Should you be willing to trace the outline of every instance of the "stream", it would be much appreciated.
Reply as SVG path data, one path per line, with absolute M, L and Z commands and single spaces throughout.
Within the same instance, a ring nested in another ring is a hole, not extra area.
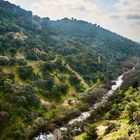
M 111 95 L 122 85 L 123 81 L 123 75 L 121 75 L 114 81 L 111 82 L 116 83 L 112 85 L 110 90 L 103 96 L 101 101 L 99 103 L 95 103 L 90 109 L 89 107 L 89 111 L 85 112 L 82 112 L 80 116 L 69 121 L 67 125 L 66 123 L 66 126 L 71 126 L 77 123 L 78 123 L 82 122 L 81 123 L 86 120 L 91 116 L 91 112 L 92 114 L 99 106 L 103 106 L 108 100 Z M 43 133 L 45 134 L 39 133 L 41 134 L 33 139 L 36 140 L 57 140 L 62 139 L 63 135 L 63 133 L 67 131 L 69 129 L 66 127 L 61 127 L 57 129 L 52 132 L 48 132 L 48 134 L 46 133 L 47 134 Z M 76 128 L 72 131 L 80 132 L 83 130 L 79 127 Z

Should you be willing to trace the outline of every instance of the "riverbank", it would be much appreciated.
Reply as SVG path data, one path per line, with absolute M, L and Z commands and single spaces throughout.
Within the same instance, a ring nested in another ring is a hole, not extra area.
M 93 121 L 97 121 L 98 119 L 97 113 L 101 115 L 110 105 L 111 107 L 112 102 L 111 100 L 117 95 L 113 94 L 115 95 L 111 95 L 122 85 L 123 81 L 122 82 L 123 77 L 131 71 L 134 71 L 134 64 L 133 67 L 129 68 L 128 71 L 123 71 L 123 75 L 120 75 L 117 79 L 116 81 L 112 81 L 112 82 L 117 84 L 113 85 L 112 85 L 110 90 L 105 94 L 107 96 L 102 96 L 101 99 L 103 100 L 97 103 L 93 106 L 88 109 L 87 108 L 85 109 L 89 110 L 89 111 L 81 113 L 78 117 L 73 119 L 68 122 L 69 121 L 63 122 L 61 119 L 60 123 L 61 122 L 59 126 L 58 127 L 53 129 L 53 131 L 44 131 L 48 133 L 44 134 L 40 134 L 41 140 L 43 140 L 43 136 L 44 138 L 44 139 L 51 135 L 52 138 L 59 134 L 60 136 L 64 133 L 60 131 L 62 127 L 64 131 L 69 131 L 70 135 L 74 136 L 82 132 L 83 131 L 83 127 L 92 120 Z M 39 139 L 39 136 L 35 138 L 35 139 Z M 57 129 L 57 134 L 56 132 Z M 55 136 L 54 134 L 55 132 Z
M 98 103 L 94 104 L 90 109 L 89 107 L 89 111 L 81 113 L 81 115 L 76 118 L 73 119 L 68 122 L 68 124 L 64 124 L 66 125 L 62 128 L 66 129 L 64 131 L 69 131 L 70 134 L 71 132 L 71 135 L 76 135 L 77 133 L 81 133 L 85 122 L 87 123 L 88 119 L 89 121 L 91 116 L 93 117 L 93 114 L 97 111 L 98 111 L 99 108 L 106 106 L 106 104 L 108 100 L 111 96 L 121 85 L 123 81 L 122 78 L 123 80 L 123 75 L 122 75 L 118 77 L 116 81 L 112 81 L 116 84 L 114 85 L 112 85 L 110 90 L 102 97 L 102 100 Z M 55 140 L 57 138 L 59 139 L 63 133 L 63 130 L 61 133 L 61 131 L 62 127 L 59 128 L 54 130 L 53 132 L 45 135 L 46 134 L 41 134 L 37 137 L 33 138 L 37 140 L 42 139 L 40 140 L 51 139 L 49 140 L 53 139 Z M 84 120 L 84 124 L 83 122 Z M 57 130 L 57 134 L 56 132 Z
M 121 87 L 117 92 L 117 93 L 115 97 L 112 97 L 112 102 L 113 101 L 111 105 L 105 112 L 102 116 L 101 114 L 100 120 L 92 121 L 95 119 L 93 118 L 90 124 L 94 124 L 96 126 L 97 130 L 96 132 L 98 136 L 98 139 L 109 140 L 128 139 L 135 140 L 139 140 L 140 138 L 140 120 L 139 122 L 140 114 L 139 115 L 140 109 L 139 103 L 140 95 L 140 68 L 138 65 L 134 67 L 125 72 L 124 77 L 124 81 Z M 87 134 L 85 132 L 73 138 L 75 139 L 73 140 L 84 140 L 84 139 Z M 102 134 L 101 132 L 103 131 L 99 129 L 102 128 L 104 128 L 105 126 L 106 128 Z

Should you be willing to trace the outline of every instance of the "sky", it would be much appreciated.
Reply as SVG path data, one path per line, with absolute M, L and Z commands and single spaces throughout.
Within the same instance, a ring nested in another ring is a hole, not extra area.
M 41 17 L 48 17 L 53 20 L 61 19 L 65 17 L 72 18 L 74 18 L 87 21 L 89 22 L 98 24 L 103 27 L 126 37 L 135 41 L 140 41 L 140 0 L 7 0 L 10 2 L 20 6 L 21 7 L 27 10 L 31 10 L 35 16 L 36 15 L 37 15 Z

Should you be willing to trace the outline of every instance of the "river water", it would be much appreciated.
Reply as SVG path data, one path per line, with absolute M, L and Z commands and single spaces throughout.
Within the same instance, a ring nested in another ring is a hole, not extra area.
M 89 107 L 89 111 L 85 112 L 82 112 L 80 116 L 69 121 L 67 125 L 69 125 L 70 126 L 79 122 L 79 123 L 84 121 L 88 119 L 91 115 L 91 113 L 95 111 L 98 107 L 104 105 L 108 100 L 111 95 L 122 85 L 123 81 L 123 75 L 121 75 L 114 81 L 111 82 L 115 83 L 111 86 L 111 88 L 102 98 L 101 102 L 97 103 L 95 103 L 90 109 Z M 57 129 L 52 133 L 45 134 L 39 133 L 41 134 L 33 139 L 35 140 L 60 140 L 58 139 L 62 137 L 60 136 L 64 133 L 63 132 L 67 131 L 67 127 L 62 127 L 58 129 Z M 76 131 L 78 132 L 82 131 L 81 128 L 76 128 L 75 132 Z

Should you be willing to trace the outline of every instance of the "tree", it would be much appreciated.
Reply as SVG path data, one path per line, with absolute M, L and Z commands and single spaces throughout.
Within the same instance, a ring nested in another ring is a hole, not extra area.
M 4 57 L 4 48 L 2 47 L 0 47 L 0 55 L 3 55 Z
M 11 93 L 13 89 L 13 81 L 9 79 L 8 79 L 4 81 L 4 91 L 7 93 Z
M 140 125 L 140 108 L 139 110 L 133 113 L 133 119 L 135 123 L 136 124 Z
M 116 122 L 110 121 L 111 122 L 107 122 L 106 126 L 107 124 L 107 128 L 105 130 L 104 135 L 108 134 L 113 131 L 117 130 L 120 126 L 121 125 Z
M 68 88 L 66 84 L 63 83 L 59 85 L 59 89 L 61 93 L 65 94 L 66 93 Z
M 37 61 L 38 59 L 38 58 L 34 52 L 28 52 L 26 55 L 26 59 L 29 60 Z
M 32 74 L 33 76 L 33 71 L 31 66 L 21 66 L 18 68 L 18 72 L 21 79 L 26 80 L 29 78 L 31 78 Z
M 1 123 L 5 121 L 9 118 L 9 113 L 8 113 L 4 111 L 0 111 L 0 123 Z
M 127 106 L 126 109 L 128 113 L 129 118 L 130 122 L 129 120 L 130 123 L 135 122 L 136 119 L 137 121 L 137 117 L 140 115 L 137 113 L 136 113 L 139 109 L 139 105 L 138 104 L 134 102 L 130 102 Z M 139 121 L 138 120 L 138 122 L 139 122 Z
M 89 125 L 88 125 L 85 130 L 86 134 L 87 135 L 83 138 L 86 140 L 96 140 L 98 137 L 97 133 L 97 129 L 95 125 L 93 124 Z
M 0 60 L 0 66 L 5 66 L 9 64 L 9 59 L 6 57 L 2 57 L 1 55 Z
M 72 73 L 70 76 L 70 82 L 73 84 L 80 84 L 80 81 L 75 74 Z
M 16 55 L 16 49 L 14 48 L 10 48 L 9 50 L 10 54 L 12 57 Z

